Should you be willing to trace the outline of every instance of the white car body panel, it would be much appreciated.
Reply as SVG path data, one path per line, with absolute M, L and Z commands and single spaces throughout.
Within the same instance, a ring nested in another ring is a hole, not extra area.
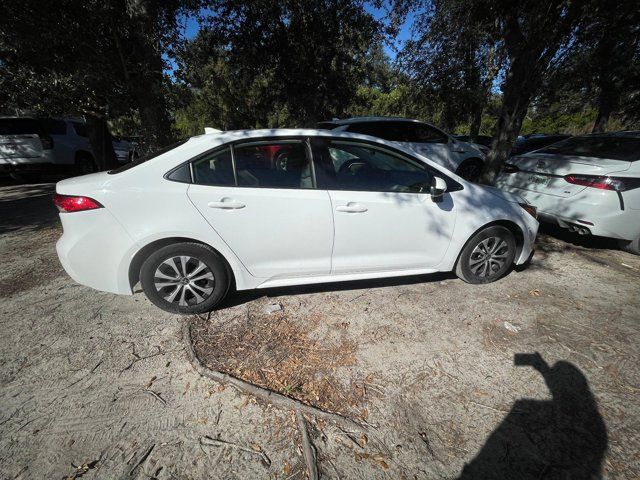
M 556 156 L 538 152 L 532 152 L 510 159 L 509 163 L 517 166 L 521 171 L 514 173 L 501 173 L 496 182 L 497 187 L 518 194 L 537 207 L 541 219 L 552 222 L 564 227 L 578 227 L 585 228 L 594 235 L 624 240 L 633 240 L 640 237 L 640 187 L 619 193 L 611 190 L 605 190 L 572 184 L 565 180 L 564 176 L 569 174 L 580 175 L 613 176 L 617 178 L 640 178 L 640 161 L 631 162 L 627 161 L 586 157 Z
M 99 173 L 60 181 L 55 189 L 61 194 L 89 196 L 104 205 L 104 209 L 60 214 L 65 232 L 56 247 L 65 270 L 78 282 L 100 290 L 122 294 L 132 294 L 128 268 L 137 252 L 158 240 L 178 238 L 206 243 L 219 252 L 229 265 L 238 290 L 300 284 L 396 276 L 452 270 L 462 248 L 473 233 L 489 223 L 507 221 L 515 223 L 523 232 L 523 245 L 515 264 L 524 263 L 531 254 L 538 223 L 517 204 L 519 197 L 496 193 L 484 187 L 468 183 L 429 160 L 391 142 L 361 135 L 318 130 L 257 130 L 229 132 L 194 137 L 184 144 L 149 161 L 117 174 Z M 231 141 L 280 136 L 349 138 L 403 151 L 464 186 L 462 190 L 446 193 L 443 203 L 434 203 L 429 194 L 413 194 L 336 191 L 313 189 L 282 189 L 202 186 L 166 180 L 163 175 L 191 158 Z M 371 208 L 370 215 L 335 211 L 337 206 L 351 201 L 366 203 Z M 221 210 L 208 207 L 209 202 L 217 202 L 226 197 L 245 204 L 244 208 Z M 335 269 L 331 265 L 332 249 L 335 254 Z

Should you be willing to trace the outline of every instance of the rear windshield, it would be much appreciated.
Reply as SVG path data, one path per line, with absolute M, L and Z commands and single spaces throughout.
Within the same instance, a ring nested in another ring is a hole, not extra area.
M 118 168 L 107 172 L 110 174 L 117 174 L 123 172 L 139 165 L 155 158 L 174 149 L 187 142 L 189 139 L 184 140 L 180 141 L 166 147 L 164 147 L 149 154 L 141 157 Z
M 9 135 L 32 134 L 39 134 L 43 133 L 43 128 L 41 124 L 37 119 L 25 118 L 13 118 L 11 119 L 0 119 L 0 135 Z
M 569 137 L 568 135 L 562 136 L 561 134 L 557 136 L 546 136 L 536 137 L 522 138 L 515 141 L 515 146 L 522 147 L 540 148 L 560 141 L 565 139 Z
M 633 162 L 640 159 L 640 138 L 628 137 L 600 136 L 591 136 L 587 137 L 573 137 L 540 150 L 537 152 L 571 156 L 578 156 L 620 160 Z

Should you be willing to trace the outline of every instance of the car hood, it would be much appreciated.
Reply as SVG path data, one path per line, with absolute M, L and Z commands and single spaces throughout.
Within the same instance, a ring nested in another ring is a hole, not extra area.
M 512 203 L 516 203 L 520 204 L 523 203 L 528 204 L 529 202 L 518 194 L 516 194 L 502 190 L 496 187 L 483 185 L 476 185 L 480 188 L 505 201 Z

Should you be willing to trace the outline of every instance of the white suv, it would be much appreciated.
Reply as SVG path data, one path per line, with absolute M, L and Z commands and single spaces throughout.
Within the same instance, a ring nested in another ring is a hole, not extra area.
M 346 119 L 336 119 L 319 123 L 318 128 L 328 129 L 336 131 L 343 131 L 368 135 L 399 143 L 423 155 L 469 181 L 477 181 L 483 169 L 485 156 L 481 149 L 470 143 L 459 140 L 432 125 L 418 120 L 402 118 L 386 117 L 357 117 Z
M 53 169 L 72 169 L 82 173 L 90 173 L 97 169 L 89 142 L 87 124 L 82 119 L 64 118 L 50 118 L 6 117 L 0 119 L 0 173 L 8 173 L 15 179 L 36 179 L 40 173 Z M 114 140 L 113 144 L 118 161 L 122 163 L 128 162 L 134 154 L 134 147 L 128 142 Z
M 537 206 L 541 220 L 555 223 L 574 232 L 618 239 L 622 246 L 633 253 L 640 254 L 640 132 L 620 132 L 605 134 L 595 134 L 570 138 L 539 150 L 511 158 L 497 180 L 497 186 L 505 190 L 516 193 Z

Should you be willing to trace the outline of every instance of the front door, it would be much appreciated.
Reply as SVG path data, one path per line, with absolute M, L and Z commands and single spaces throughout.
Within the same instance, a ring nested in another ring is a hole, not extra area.
M 314 147 L 314 157 L 319 188 L 328 188 L 333 210 L 335 234 L 332 258 L 332 273 L 403 270 L 436 267 L 444 256 L 450 243 L 455 221 L 456 211 L 452 196 L 446 192 L 441 202 L 434 202 L 428 192 L 433 174 L 437 173 L 421 161 L 364 143 L 348 140 L 316 140 Z

